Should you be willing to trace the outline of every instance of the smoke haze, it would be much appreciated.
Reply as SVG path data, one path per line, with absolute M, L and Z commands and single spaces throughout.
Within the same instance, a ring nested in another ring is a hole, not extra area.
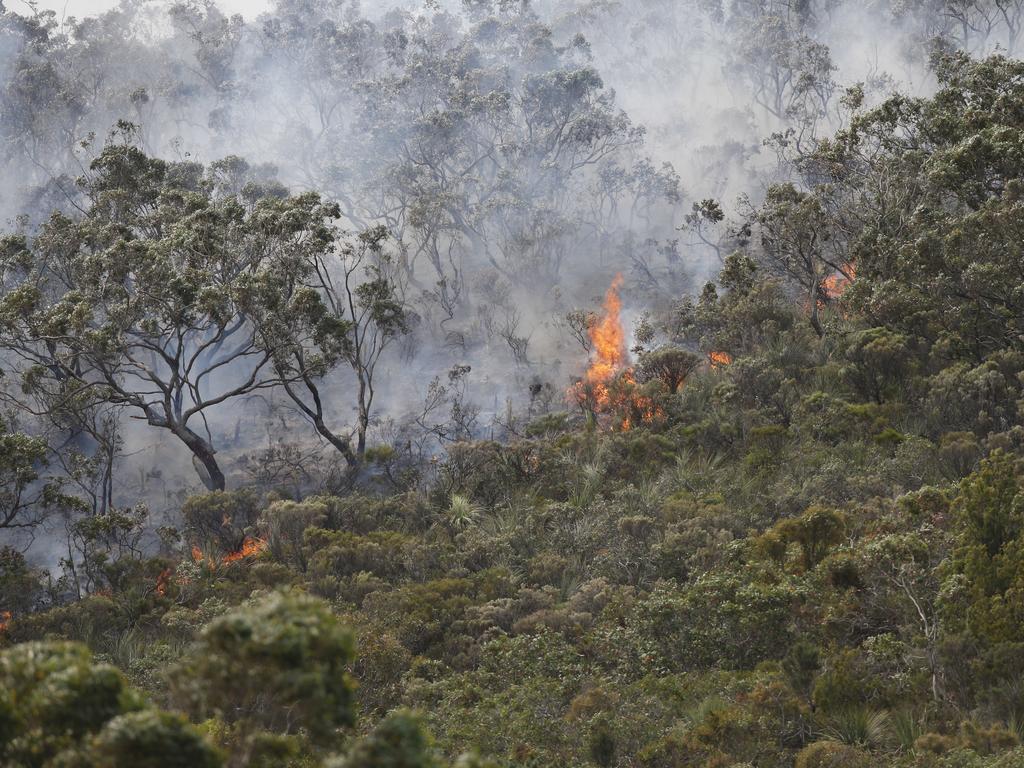
M 9 1 L 0 52 L 5 173 L 0 211 L 9 228 L 32 236 L 55 208 L 75 217 L 85 205 L 76 185 L 120 119 L 135 124 L 139 147 L 154 158 L 205 163 L 236 156 L 221 178 L 225 192 L 278 183 L 295 192 L 314 191 L 340 204 L 341 226 L 352 233 L 382 224 L 393 236 L 396 286 L 409 309 L 410 328 L 380 359 L 368 440 L 404 452 L 406 462 L 427 460 L 456 438 L 506 438 L 539 413 L 568 408 L 564 392 L 586 367 L 588 352 L 572 312 L 596 312 L 613 275 L 623 273 L 624 317 L 639 322 L 639 307 L 667 309 L 714 277 L 738 236 L 743 215 L 785 171 L 780 159 L 841 126 L 848 117 L 843 96 L 856 85 L 870 105 L 896 90 L 920 95 L 930 90 L 929 53 L 936 48 L 964 48 L 975 54 L 1016 45 L 1016 28 L 996 19 L 968 33 L 948 14 L 908 10 L 902 4 L 737 2 L 595 1 L 364 3 L 335 0 L 99 2 L 49 0 L 38 9 L 57 11 L 56 21 L 33 19 L 24 4 Z M 279 390 L 269 389 L 206 412 L 206 429 L 230 478 L 275 482 L 288 464 L 295 487 L 326 482 L 331 473 L 298 471 L 309 455 L 338 458 L 309 428 L 310 418 Z M 157 515 L 173 512 L 185 493 L 202 488 L 189 453 L 174 436 L 121 414 L 115 501 L 146 497 Z M 343 366 L 325 381 L 327 420 L 351 431 L 358 419 L 357 378 Z M 715 199 L 725 216 L 703 216 L 695 205 Z M 228 374 L 222 369 L 211 380 L 227 388 Z

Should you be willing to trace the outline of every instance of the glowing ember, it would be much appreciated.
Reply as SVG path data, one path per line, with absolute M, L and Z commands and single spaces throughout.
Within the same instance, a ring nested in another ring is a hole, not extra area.
M 9 623 L 12 618 L 12 611 L 2 611 L 0 614 L 0 632 L 4 632 L 7 630 Z
M 711 351 L 708 356 L 711 366 L 715 368 L 718 368 L 730 365 L 732 362 L 732 357 L 729 353 L 721 351 Z

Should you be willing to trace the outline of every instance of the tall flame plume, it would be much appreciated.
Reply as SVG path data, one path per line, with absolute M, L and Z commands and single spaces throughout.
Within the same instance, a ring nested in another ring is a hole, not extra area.
M 608 386 L 612 379 L 628 365 L 628 352 L 626 346 L 625 333 L 620 319 L 622 306 L 619 291 L 623 283 L 622 274 L 617 274 L 605 294 L 602 317 L 589 329 L 589 336 L 593 345 L 594 356 L 583 380 L 594 389 L 594 396 L 599 405 L 607 405 L 609 398 Z
M 605 293 L 601 316 L 587 329 L 592 346 L 592 356 L 584 376 L 569 391 L 570 399 L 594 415 L 611 413 L 613 423 L 623 430 L 629 430 L 637 421 L 652 422 L 663 413 L 649 397 L 639 393 L 627 349 L 626 334 L 621 321 L 622 302 L 619 292 L 623 284 L 623 275 L 617 274 Z

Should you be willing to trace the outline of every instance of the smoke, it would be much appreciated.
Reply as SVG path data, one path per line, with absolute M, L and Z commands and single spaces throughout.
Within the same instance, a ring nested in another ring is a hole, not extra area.
M 929 93 L 929 51 L 960 47 L 977 54 L 1017 45 L 1015 23 L 958 3 L 955 13 L 983 15 L 966 25 L 942 4 L 908 9 L 899 3 L 672 0 L 444 0 L 361 4 L 355 0 L 274 0 L 267 2 L 124 0 L 120 3 L 50 0 L 34 16 L 10 2 L 0 30 L 0 129 L 5 162 L 0 214 L 10 227 L 33 229 L 55 209 L 74 215 L 81 202 L 75 183 L 119 119 L 138 124 L 141 145 L 151 156 L 207 163 L 228 156 L 246 157 L 245 179 L 277 179 L 293 190 L 313 190 L 339 202 L 350 231 L 384 223 L 394 235 L 402 291 L 415 319 L 411 333 L 381 358 L 373 438 L 425 459 L 456 437 L 508 438 L 530 415 L 566 407 L 565 387 L 588 363 L 565 318 L 572 309 L 596 310 L 614 274 L 623 273 L 624 315 L 634 318 L 641 307 L 667 306 L 713 277 L 731 242 L 729 226 L 788 170 L 778 159 L 844 124 L 844 89 L 862 83 L 869 104 L 897 90 L 917 95 Z M 268 392 L 211 412 L 208 427 L 234 481 L 304 487 L 332 476 L 307 467 L 338 460 L 314 439 L 306 419 L 278 392 Z M 186 451 L 169 436 L 124 418 L 118 474 L 118 504 L 146 497 L 157 510 L 173 510 L 185 493 L 201 487 Z M 340 369 L 329 383 L 329 418 L 354 422 L 353 376 Z M 693 206 L 706 198 L 722 204 L 724 222 L 700 216 Z

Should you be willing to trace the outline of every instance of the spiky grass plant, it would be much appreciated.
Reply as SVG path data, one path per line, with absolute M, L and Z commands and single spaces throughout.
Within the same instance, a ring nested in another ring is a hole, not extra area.
M 876 747 L 884 744 L 889 734 L 890 717 L 888 712 L 865 706 L 852 706 L 833 714 L 826 729 L 826 734 L 833 739 L 848 745 L 862 747 Z
M 906 751 L 913 749 L 915 741 L 923 734 L 925 730 L 921 719 L 908 709 L 901 709 L 890 712 L 890 725 L 893 737 L 900 748 Z
M 452 494 L 449 505 L 444 514 L 444 522 L 451 530 L 462 531 L 477 523 L 480 517 L 480 508 L 468 496 L 461 494 Z

